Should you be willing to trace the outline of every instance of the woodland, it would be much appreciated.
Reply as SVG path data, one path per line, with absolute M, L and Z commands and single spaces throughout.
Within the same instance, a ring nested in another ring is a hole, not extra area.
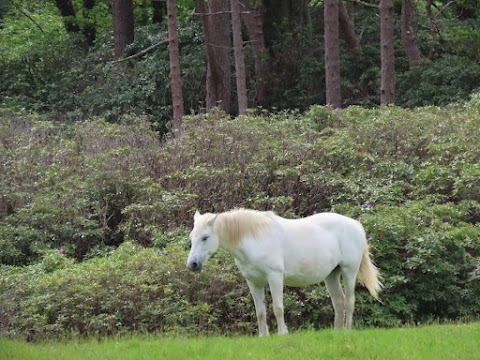
M 385 288 L 378 303 L 359 285 L 357 289 L 355 327 L 394 327 L 413 324 L 479 320 L 480 312 L 480 8 L 475 0 L 379 0 L 152 1 L 148 0 L 0 0 L 0 336 L 31 341 L 148 333 L 172 335 L 213 334 L 255 334 L 255 311 L 246 283 L 227 254 L 219 251 L 200 275 L 188 272 L 185 263 L 189 248 L 188 236 L 195 210 L 217 212 L 240 207 L 274 211 L 285 217 L 295 218 L 331 210 L 358 219 L 366 229 L 374 261 L 380 269 Z M 323 286 L 285 290 L 286 324 L 293 330 L 330 328 L 333 318 L 332 304 Z
M 338 1 L 296 1 L 290 0 L 234 1 L 233 12 L 229 1 L 173 1 L 168 12 L 166 1 L 46 0 L 1 0 L 0 5 L 1 31 L 0 46 L 0 67 L 1 71 L 0 100 L 3 107 L 36 112 L 62 122 L 86 120 L 96 115 L 116 123 L 129 114 L 144 115 L 164 133 L 173 127 L 173 121 L 183 114 L 201 113 L 217 106 L 230 115 L 244 113 L 246 108 L 307 110 L 312 104 L 329 104 L 336 108 L 352 105 L 373 106 L 392 103 L 407 108 L 428 105 L 441 105 L 468 99 L 469 94 L 480 85 L 480 46 L 479 7 L 476 0 L 438 1 Z

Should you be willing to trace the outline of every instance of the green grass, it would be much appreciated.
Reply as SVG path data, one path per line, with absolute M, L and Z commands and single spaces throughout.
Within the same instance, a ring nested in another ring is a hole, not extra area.
M 153 338 L 155 337 L 139 338 L 107 339 L 100 341 L 92 340 L 63 343 L 59 342 L 34 344 L 4 339 L 0 339 L 0 359 L 33 359 L 37 360 L 74 359 L 212 359 L 277 359 L 300 360 L 325 358 L 330 359 L 434 359 L 480 359 L 480 322 L 464 325 L 440 325 L 412 328 L 386 329 L 374 329 L 347 331 L 337 331 L 331 330 L 294 333 L 284 337 L 272 336 L 267 338 L 241 337 Z

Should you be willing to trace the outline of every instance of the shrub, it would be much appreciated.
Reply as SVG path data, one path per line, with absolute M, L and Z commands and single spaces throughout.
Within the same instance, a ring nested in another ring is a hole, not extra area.
M 25 40 L 22 46 L 5 46 L 5 50 L 12 48 L 18 52 L 12 55 L 8 51 L 0 60 L 0 68 L 5 75 L 0 87 L 1 103 L 10 108 L 37 112 L 41 114 L 46 114 L 48 118 L 63 122 L 84 121 L 96 116 L 104 118 L 111 122 L 122 123 L 128 115 L 145 116 L 163 133 L 169 132 L 172 108 L 171 104 L 169 62 L 168 49 L 167 45 L 158 47 L 132 62 L 113 63 L 113 38 L 111 33 L 99 32 L 95 46 L 89 49 L 79 46 L 80 41 L 75 37 L 69 38 L 64 30 L 61 18 L 50 14 L 51 22 L 57 26 L 39 39 Z M 185 104 L 186 108 L 198 111 L 205 98 L 206 57 L 202 47 L 202 32 L 199 22 L 191 21 L 182 26 L 179 35 L 182 51 L 181 65 Z M 168 37 L 165 23 L 164 26 L 155 25 L 139 26 L 135 32 L 135 42 L 126 49 L 126 53 L 132 54 L 146 48 Z M 54 33 L 62 36 L 52 38 Z M 14 37 L 8 37 L 12 43 Z M 105 18 L 101 15 L 97 20 Z
M 439 108 L 430 107 L 411 110 L 389 107 L 367 110 L 355 106 L 344 110 L 316 107 L 304 114 L 287 110 L 272 114 L 259 111 L 234 119 L 220 111 L 185 118 L 182 137 L 161 139 L 144 118 L 125 118 L 125 124 L 111 124 L 99 119 L 80 124 L 64 125 L 42 121 L 36 117 L 2 111 L 0 126 L 1 199 L 0 214 L 0 262 L 25 267 L 3 266 L 0 279 L 1 332 L 35 338 L 52 337 L 62 333 L 100 335 L 138 331 L 225 333 L 252 333 L 255 326 L 253 306 L 245 282 L 234 268 L 232 259 L 224 253 L 218 254 L 200 277 L 186 272 L 185 261 L 188 246 L 187 233 L 194 210 L 221 212 L 236 206 L 272 210 L 290 218 L 331 210 L 359 219 L 367 229 L 373 255 L 384 277 L 383 305 L 375 302 L 361 286 L 357 292 L 357 325 L 394 326 L 405 323 L 478 317 L 479 231 L 478 169 L 480 120 L 477 95 L 468 103 Z M 331 326 L 333 312 L 323 287 L 316 286 L 287 290 L 285 296 L 287 322 L 294 328 Z
M 230 261 L 224 261 L 225 254 L 220 253 L 209 267 L 210 272 L 197 276 L 188 271 L 185 266 L 187 233 L 178 230 L 170 239 L 170 243 L 162 250 L 141 248 L 129 241 L 123 244 L 109 256 L 90 259 L 79 264 L 71 264 L 63 254 L 51 253 L 44 256 L 41 263 L 25 268 L 20 272 L 9 271 L 3 275 L 1 285 L 2 305 L 8 302 L 10 311 L 6 312 L 1 334 L 18 335 L 32 340 L 73 335 L 99 336 L 132 332 L 153 332 L 190 334 L 197 333 L 252 332 L 253 323 L 233 320 L 237 318 L 252 317 L 252 305 L 246 285 Z
M 185 265 L 188 249 L 188 231 L 181 229 L 163 235 L 164 242 L 160 248 L 143 248 L 128 241 L 107 256 L 93 258 L 75 264 L 59 251 L 45 252 L 40 263 L 22 268 L 4 267 L 0 283 L 0 302 L 2 306 L 1 335 L 18 336 L 34 340 L 75 335 L 100 336 L 116 334 L 154 332 L 181 334 L 219 334 L 254 333 L 256 326 L 253 304 L 245 281 L 234 265 L 232 257 L 222 250 L 214 256 L 200 275 L 189 272 Z M 430 212 L 431 205 L 423 202 L 412 202 L 405 207 L 377 206 L 365 211 L 361 219 L 369 234 L 374 258 L 381 267 L 385 288 L 381 296 L 383 304 L 375 302 L 363 287 L 358 287 L 355 318 L 357 326 L 398 326 L 402 323 L 477 317 L 478 313 L 478 275 L 480 247 L 478 241 L 480 233 L 479 227 L 462 223 L 462 215 L 452 206 L 434 206 L 434 212 Z M 291 329 L 330 327 L 333 320 L 333 310 L 323 284 L 300 289 L 286 288 L 284 297 L 287 322 Z M 273 314 L 270 307 L 269 325 L 274 328 Z M 456 219 L 448 224 L 444 224 L 443 218 Z
M 423 201 L 413 201 L 401 206 L 376 206 L 365 214 L 361 219 L 370 237 L 370 242 L 374 250 L 373 257 L 380 266 L 384 277 L 385 288 L 382 294 L 382 300 L 386 306 L 382 308 L 383 312 L 388 311 L 388 316 L 402 323 L 412 321 L 427 321 L 435 318 L 454 319 L 466 316 L 478 316 L 476 309 L 477 299 L 469 293 L 479 285 L 472 275 L 478 265 L 478 258 L 480 229 L 475 225 L 464 223 L 468 218 L 468 213 L 451 203 L 438 205 Z
M 478 88 L 480 84 L 480 67 L 477 61 L 464 57 L 452 55 L 443 55 L 441 58 L 433 62 L 428 62 L 412 67 L 404 73 L 398 75 L 398 105 L 402 106 L 413 107 L 429 105 L 445 105 L 468 98 L 472 91 Z
M 42 249 L 63 247 L 68 254 L 80 259 L 97 245 L 118 246 L 125 236 L 119 226 L 123 220 L 123 210 L 141 194 L 148 172 L 155 164 L 155 154 L 160 143 L 157 134 L 150 130 L 149 124 L 142 120 L 132 121 L 130 125 L 110 125 L 102 121 L 74 125 L 65 131 L 59 126 L 33 118 L 25 118 L 6 112 L 2 120 L 2 126 L 11 137 L 3 138 L 2 162 L 5 170 L 1 176 L 1 183 L 5 185 L 2 198 L 6 205 L 0 216 L 0 245 L 4 250 L 1 254 L 3 263 L 12 264 L 26 263 L 40 255 Z

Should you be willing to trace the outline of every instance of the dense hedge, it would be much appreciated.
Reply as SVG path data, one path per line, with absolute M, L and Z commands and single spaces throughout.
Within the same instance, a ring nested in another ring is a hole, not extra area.
M 253 333 L 256 327 L 253 306 L 245 283 L 226 253 L 217 254 L 200 276 L 188 273 L 184 266 L 188 250 L 188 230 L 194 210 L 219 212 L 238 206 L 260 209 L 272 209 L 287 217 L 305 216 L 319 211 L 335 211 L 359 219 L 366 227 L 374 257 L 384 277 L 383 305 L 374 301 L 362 287 L 358 287 L 356 325 L 395 326 L 403 323 L 478 317 L 480 313 L 480 146 L 480 95 L 465 104 L 408 110 L 392 107 L 367 110 L 355 106 L 341 111 L 315 106 L 304 114 L 289 112 L 270 114 L 258 112 L 234 120 L 219 111 L 184 119 L 184 133 L 175 139 L 160 138 L 142 118 L 130 118 L 122 125 L 97 120 L 69 125 L 38 121 L 35 117 L 2 111 L 0 125 L 0 262 L 0 333 L 33 339 L 80 334 L 103 335 L 128 332 L 219 333 Z M 289 289 L 285 296 L 287 324 L 292 328 L 331 326 L 334 314 L 323 286 L 303 289 Z

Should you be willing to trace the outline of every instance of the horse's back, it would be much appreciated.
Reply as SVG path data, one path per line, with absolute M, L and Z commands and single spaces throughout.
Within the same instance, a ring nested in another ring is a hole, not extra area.
M 334 233 L 339 246 L 342 253 L 343 261 L 350 261 L 355 263 L 361 260 L 364 250 L 367 245 L 366 235 L 363 226 L 356 220 L 340 214 L 334 213 L 321 213 L 313 215 L 310 217 L 312 221 L 322 227 L 326 231 Z
M 357 221 L 342 215 L 333 213 L 321 213 L 300 219 L 280 221 L 281 226 L 284 231 L 283 242 L 286 283 L 299 286 L 322 281 L 334 269 L 339 265 L 357 267 L 360 263 L 366 243 L 363 227 Z
M 296 232 L 305 232 L 305 230 L 309 231 L 312 236 L 318 235 L 319 237 L 333 234 L 337 239 L 346 238 L 348 242 L 348 238 L 354 238 L 350 241 L 358 241 L 362 242 L 365 238 L 365 233 L 362 225 L 358 221 L 343 215 L 335 213 L 320 213 L 303 218 L 290 220 L 283 219 L 282 227 L 288 231 L 295 233 Z

